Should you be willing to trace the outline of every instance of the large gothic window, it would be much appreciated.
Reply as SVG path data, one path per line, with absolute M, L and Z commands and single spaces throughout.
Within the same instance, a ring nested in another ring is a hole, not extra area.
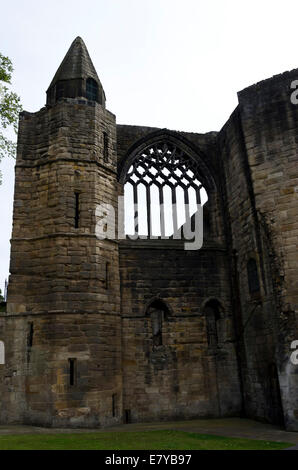
M 148 146 L 137 155 L 126 175 L 124 192 L 125 198 L 125 233 L 129 235 L 137 234 L 152 237 L 162 237 L 166 238 L 178 233 L 183 225 L 190 222 L 192 216 L 198 209 L 199 204 L 203 205 L 208 199 L 206 192 L 198 178 L 198 163 L 182 150 L 172 143 L 163 141 Z

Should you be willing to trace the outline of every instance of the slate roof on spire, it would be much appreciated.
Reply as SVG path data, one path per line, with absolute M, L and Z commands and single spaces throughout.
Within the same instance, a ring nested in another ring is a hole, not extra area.
M 56 73 L 49 87 L 49 89 L 55 85 L 58 81 L 63 80 L 69 80 L 76 79 L 92 77 L 100 86 L 101 84 L 98 76 L 91 59 L 86 46 L 82 38 L 78 36 L 73 42 L 70 47 L 68 51 Z

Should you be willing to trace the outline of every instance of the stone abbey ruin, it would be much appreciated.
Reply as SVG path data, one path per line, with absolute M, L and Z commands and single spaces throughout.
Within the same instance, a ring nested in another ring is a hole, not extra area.
M 298 367 L 291 359 L 291 346 L 298 338 L 298 108 L 293 98 L 293 82 L 298 79 L 298 68 L 246 88 L 238 94 L 239 104 L 221 130 L 204 134 L 172 131 L 165 129 L 116 124 L 115 116 L 105 108 L 105 93 L 82 39 L 76 37 L 49 87 L 46 106 L 36 113 L 21 112 L 17 152 L 10 274 L 7 303 L 0 316 L 0 342 L 5 358 L 0 365 L 0 424 L 18 423 L 60 427 L 96 427 L 123 423 L 211 417 L 243 416 L 285 426 L 289 430 L 298 431 Z M 96 237 L 96 208 L 104 203 L 118 208 L 118 196 L 124 195 L 124 187 L 135 203 L 143 196 L 136 212 L 147 218 L 147 233 L 152 234 L 151 197 L 159 198 L 160 208 L 158 212 L 160 236 L 118 239 Z M 190 199 L 200 202 L 204 190 L 208 198 L 203 207 L 204 244 L 200 250 L 185 250 L 184 241 L 173 236 L 165 237 L 165 221 L 171 208 L 162 211 L 162 200 L 171 198 L 173 232 L 182 231 L 175 206 L 178 199 L 186 205 L 185 221 L 194 219 L 187 208 Z

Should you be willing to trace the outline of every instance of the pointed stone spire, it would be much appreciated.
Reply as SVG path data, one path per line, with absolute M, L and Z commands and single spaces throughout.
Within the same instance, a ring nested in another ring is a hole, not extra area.
M 96 101 L 105 107 L 105 94 L 102 86 L 87 49 L 83 40 L 78 36 L 71 45 L 66 55 L 56 73 L 47 91 L 47 105 L 53 105 L 59 100 L 63 98 L 85 98 L 92 101 Z

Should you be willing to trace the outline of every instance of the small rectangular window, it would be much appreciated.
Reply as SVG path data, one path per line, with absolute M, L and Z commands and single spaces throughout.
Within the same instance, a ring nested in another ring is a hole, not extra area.
M 69 385 L 72 386 L 76 385 L 76 377 L 77 361 L 76 359 L 70 358 L 69 360 L 68 358 L 69 364 Z
M 109 142 L 108 137 L 108 135 L 105 131 L 103 134 L 103 138 L 104 146 L 103 153 L 104 161 L 107 162 L 109 157 L 108 146 Z
M 80 194 L 76 192 L 75 193 L 75 227 L 76 229 L 79 228 L 80 212 Z

